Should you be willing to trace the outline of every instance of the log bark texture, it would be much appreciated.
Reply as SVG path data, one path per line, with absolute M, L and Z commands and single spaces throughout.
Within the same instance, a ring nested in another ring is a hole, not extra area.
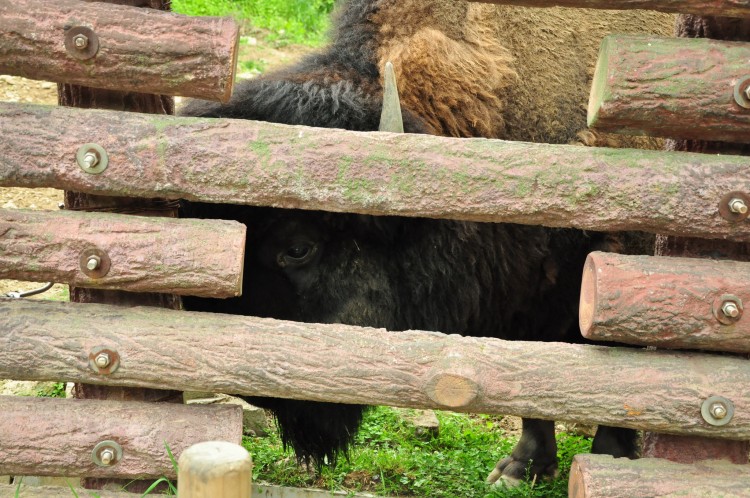
M 750 144 L 750 99 L 744 93 L 750 86 L 750 72 L 745 65 L 750 56 L 750 47 L 746 43 L 697 39 L 680 39 L 627 36 L 607 36 L 602 43 L 589 101 L 588 126 L 601 131 L 672 138 L 713 140 Z M 735 86 L 739 90 L 735 98 Z M 737 102 L 738 97 L 743 105 Z
M 589 255 L 585 263 L 579 312 L 580 327 L 584 336 L 589 339 L 679 349 L 700 349 L 744 353 L 750 352 L 750 320 L 744 316 L 744 303 L 750 304 L 750 263 L 669 257 L 631 256 L 609 253 L 594 252 Z M 727 303 L 734 303 L 739 315 L 734 318 L 725 315 L 722 309 Z
M 15 497 L 16 490 L 19 489 L 19 498 L 70 498 L 76 496 L 88 498 L 91 496 L 87 490 L 75 488 L 75 495 L 71 492 L 70 488 L 58 486 L 33 486 L 21 484 L 20 486 L 7 485 L 0 485 L 0 496 L 5 497 Z M 137 493 L 110 491 L 101 490 L 96 492 L 96 496 L 100 498 L 143 498 L 143 493 Z
M 99 88 L 186 96 L 228 102 L 232 92 L 239 38 L 239 27 L 232 18 L 193 17 L 134 8 L 73 0 L 47 2 L 32 0 L 0 0 L 0 43 L 2 50 L 0 73 L 17 75 L 33 79 L 84 85 Z M 78 28 L 86 28 L 87 46 L 78 49 L 70 38 L 80 35 Z
M 555 6 L 577 8 L 625 10 L 630 9 L 637 9 L 652 10 L 671 13 L 687 13 L 707 15 L 719 15 L 731 17 L 750 17 L 750 4 L 745 0 L 600 0 L 468 0 L 474 2 L 490 3 L 528 7 L 551 7 Z
M 750 497 L 750 474 L 747 467 L 720 461 L 707 461 L 689 465 L 676 463 L 666 460 L 651 458 L 632 460 L 604 455 L 585 455 L 575 455 L 571 467 L 568 496 L 572 498 L 623 498 L 646 497 L 703 497 L 707 498 L 722 497 Z
M 377 134 L 290 126 L 241 120 L 182 118 L 89 110 L 83 111 L 39 106 L 0 104 L 0 186 L 53 187 L 110 195 L 178 198 L 280 207 L 562 226 L 602 230 L 636 230 L 750 241 L 750 221 L 726 221 L 718 212 L 724 196 L 731 192 L 750 193 L 750 166 L 744 158 L 682 154 L 643 150 L 609 149 L 381 133 Z M 75 152 L 85 142 L 99 143 L 109 154 L 109 168 L 99 175 L 86 174 L 75 162 Z
M 165 443 L 177 458 L 190 446 L 205 440 L 219 440 L 239 444 L 242 437 L 241 425 L 242 413 L 239 406 L 190 406 L 165 403 L 125 402 L 102 400 L 70 400 L 0 396 L 0 411 L 3 415 L 0 425 L 0 473 L 15 475 L 87 476 L 133 478 L 176 477 Z M 97 444 L 106 440 L 114 441 L 122 447 L 121 458 L 108 466 L 99 466 L 93 462 L 92 453 Z
M 673 462 L 689 464 L 707 460 L 725 460 L 735 464 L 747 464 L 750 453 L 750 443 L 746 441 L 723 440 L 698 436 L 691 436 L 645 432 L 642 439 L 642 456 L 666 459 Z M 746 473 L 750 468 L 746 468 Z
M 154 114 L 174 114 L 174 97 L 149 93 L 141 91 L 93 88 L 69 83 L 58 83 L 58 105 L 85 108 L 100 108 L 118 111 L 139 112 Z M 177 217 L 176 203 L 158 199 L 136 199 L 120 197 L 102 197 L 74 191 L 65 191 L 65 209 L 113 212 L 150 216 Z M 77 287 L 72 286 L 70 290 L 71 300 L 77 302 L 103 302 L 116 304 L 123 307 L 140 305 L 168 307 L 174 309 L 181 309 L 179 295 L 163 293 L 136 293 L 123 291 Z M 148 389 L 137 389 L 77 383 L 73 391 L 74 397 L 88 399 L 106 399 L 140 401 L 167 401 L 175 403 L 182 403 L 182 393 L 178 391 L 163 391 Z M 107 487 L 127 485 L 130 491 L 145 491 L 153 485 L 150 481 L 119 481 L 109 478 L 85 478 L 83 482 L 84 487 L 96 489 Z M 157 10 L 166 11 L 170 10 L 170 0 L 107 0 L 93 1 L 87 0 L 87 3 L 96 3 L 150 8 L 149 14 L 155 14 Z M 109 16 L 109 9 L 104 15 Z
M 129 216 L 104 213 L 23 211 L 0 209 L 0 278 L 65 283 L 81 287 L 119 289 L 134 292 L 163 292 L 210 297 L 233 297 L 241 294 L 246 228 L 240 223 L 221 220 L 183 220 Z M 85 266 L 91 257 L 100 258 L 99 269 L 90 270 Z
M 689 451 L 685 451 L 688 441 L 683 437 L 673 435 L 648 432 L 644 434 L 644 456 L 685 459 L 712 458 L 716 455 L 723 454 L 735 461 L 746 463 L 750 442 L 746 441 L 737 441 L 730 443 L 709 438 L 696 438 L 691 441 L 694 445 Z M 682 15 L 677 17 L 676 30 L 677 36 L 691 38 L 709 38 L 718 40 L 750 42 L 750 20 L 727 17 L 705 17 L 690 15 Z M 750 245 L 717 240 L 712 243 L 683 237 L 665 236 L 657 235 L 656 254 L 665 256 L 718 257 L 730 257 L 737 260 L 750 261 Z M 702 140 L 683 140 L 668 140 L 668 148 L 675 150 L 697 152 L 708 154 L 733 154 L 750 155 L 750 145 Z
M 540 342 L 516 342 L 414 331 L 400 333 L 335 324 L 328 325 L 287 322 L 250 317 L 172 311 L 146 307 L 126 309 L 104 305 L 0 299 L 0 378 L 27 380 L 61 380 L 115 385 L 232 393 L 346 403 L 380 404 L 417 408 L 438 408 L 464 412 L 513 414 L 531 418 L 566 420 L 732 439 L 750 439 L 750 371 L 744 358 L 704 354 L 694 354 Z M 729 424 L 720 427 L 710 426 L 701 417 L 701 406 L 706 399 L 719 393 L 733 402 L 735 413 Z M 90 366 L 89 357 L 97 346 L 117 351 L 121 366 L 112 374 L 99 373 Z
M 251 498 L 252 459 L 247 450 L 241 446 L 223 441 L 206 441 L 192 446 L 183 452 L 179 460 L 178 497 L 183 498 Z

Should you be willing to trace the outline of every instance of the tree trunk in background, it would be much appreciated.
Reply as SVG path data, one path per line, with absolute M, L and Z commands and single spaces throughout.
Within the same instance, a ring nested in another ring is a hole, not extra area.
M 64 106 L 159 114 L 174 114 L 174 101 L 172 97 L 157 95 L 119 92 L 65 84 L 58 84 L 59 105 Z M 65 209 L 92 211 L 101 211 L 152 216 L 177 217 L 177 203 L 158 199 L 139 199 L 98 196 L 65 191 Z M 126 306 L 154 306 L 181 309 L 180 297 L 169 294 L 137 293 L 80 288 L 70 288 L 71 301 L 85 303 L 105 303 Z M 86 384 L 76 384 L 73 393 L 76 398 L 117 400 L 182 402 L 182 393 L 178 391 L 168 391 L 114 387 Z M 169 10 L 169 0 L 100 0 L 105 3 Z M 133 481 L 92 478 L 83 479 L 83 485 L 90 489 L 102 489 L 123 486 Z M 150 485 L 150 481 L 140 481 L 128 485 L 128 491 L 143 492 Z M 82 144 L 87 142 L 86 137 L 81 137 Z M 81 17 L 85 21 L 85 11 Z

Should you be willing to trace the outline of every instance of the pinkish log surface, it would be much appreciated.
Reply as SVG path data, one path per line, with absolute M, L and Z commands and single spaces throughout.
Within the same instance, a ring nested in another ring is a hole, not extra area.
M 740 143 L 750 143 L 750 110 L 736 103 L 734 93 L 735 85 L 748 77 L 746 63 L 750 56 L 750 47 L 745 43 L 699 39 L 622 36 L 608 36 L 602 43 L 589 101 L 588 122 L 590 127 L 601 131 L 672 138 L 712 140 Z M 748 80 L 742 87 L 742 97 L 750 108 L 750 99 L 744 96 L 744 89 L 750 85 Z
M 0 63 L 0 73 L 107 89 L 194 97 L 227 102 L 231 96 L 239 39 L 239 27 L 232 18 L 192 17 L 131 7 L 74 0 L 57 0 L 53 3 L 30 0 L 1 0 L 0 5 L 0 43 L 3 47 L 3 57 Z M 77 49 L 66 49 L 66 32 L 79 27 L 92 29 L 98 41 L 98 50 L 93 57 L 81 61 L 75 54 Z
M 219 440 L 240 444 L 242 435 L 242 412 L 239 406 L 210 406 L 178 405 L 170 403 L 123 402 L 107 400 L 70 400 L 0 396 L 0 411 L 3 415 L 0 425 L 0 473 L 14 475 L 88 476 L 120 478 L 176 477 L 165 443 L 177 458 L 185 450 L 197 442 L 212 440 Z M 122 459 L 109 466 L 97 466 L 92 459 L 92 452 L 97 444 L 104 440 L 112 440 L 122 447 Z
M 679 349 L 700 349 L 744 353 L 750 352 L 750 316 L 745 312 L 743 303 L 750 304 L 750 263 L 669 257 L 635 256 L 596 252 L 589 255 L 585 265 L 579 311 L 581 331 L 588 339 Z M 735 320 L 725 316 L 722 310 L 724 302 L 734 301 L 740 314 Z
M 53 187 L 106 195 L 200 199 L 205 201 L 310 209 L 574 227 L 601 230 L 628 229 L 745 241 L 750 241 L 750 222 L 723 220 L 718 205 L 730 191 L 750 192 L 750 165 L 744 158 L 628 149 L 607 149 L 400 134 L 350 132 L 238 120 L 189 118 L 24 105 L 0 104 L 0 118 L 3 128 L 0 138 L 0 186 Z M 109 168 L 99 175 L 86 174 L 75 162 L 75 153 L 83 142 L 96 142 L 109 153 Z
M 550 7 L 555 6 L 575 8 L 600 9 L 613 9 L 617 10 L 636 9 L 653 10 L 672 13 L 686 13 L 708 15 L 716 15 L 732 17 L 750 17 L 750 5 L 744 0 L 468 0 L 475 2 L 491 3 L 529 7 Z
M 682 496 L 711 498 L 716 497 L 750 497 L 750 474 L 747 466 L 733 464 L 723 461 L 708 461 L 687 465 L 655 458 L 646 458 L 635 460 L 624 458 L 614 458 L 608 455 L 585 455 L 575 455 L 571 468 L 568 492 L 570 498 L 618 498 Z
M 83 287 L 126 290 L 134 292 L 163 292 L 210 297 L 233 297 L 241 294 L 245 228 L 241 223 L 218 220 L 183 220 L 98 213 L 0 210 L 0 277 L 34 281 L 53 281 Z M 81 261 L 89 255 L 108 259 L 109 268 L 105 275 L 87 270 Z
M 27 380 L 52 379 L 110 385 L 220 392 L 349 403 L 378 404 L 418 408 L 439 408 L 465 412 L 512 414 L 533 418 L 564 420 L 733 439 L 750 439 L 750 370 L 745 359 L 718 355 L 538 342 L 517 342 L 415 331 L 397 332 L 335 324 L 308 324 L 230 315 L 175 311 L 144 307 L 124 309 L 108 305 L 0 300 L 0 360 L 0 378 Z M 730 424 L 720 427 L 710 426 L 701 416 L 701 404 L 717 392 L 732 401 L 736 410 Z M 96 347 L 110 347 L 120 354 L 120 367 L 110 375 L 99 374 L 89 366 L 89 354 Z
M 693 463 L 705 460 L 725 460 L 735 464 L 748 464 L 748 456 L 750 452 L 750 441 L 733 441 L 695 436 L 690 436 L 645 432 L 643 439 L 642 457 L 649 457 L 661 458 L 680 463 Z M 750 466 L 746 471 L 750 471 Z

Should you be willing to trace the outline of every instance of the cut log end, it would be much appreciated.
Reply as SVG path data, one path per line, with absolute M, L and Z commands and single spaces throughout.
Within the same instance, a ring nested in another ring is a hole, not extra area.
M 589 337 L 593 328 L 594 316 L 596 305 L 597 286 L 596 277 L 596 264 L 594 255 L 589 255 L 585 263 L 583 273 L 579 307 L 579 324 L 581 332 L 584 337 Z
M 585 484 L 583 481 L 584 477 L 579 465 L 578 461 L 574 460 L 571 464 L 568 488 L 568 494 L 569 498 L 585 498 L 586 496 L 585 490 L 586 490 Z
M 178 496 L 185 498 L 197 498 L 203 496 L 210 496 L 218 498 L 237 498 L 250 496 L 252 465 L 251 455 L 242 447 L 231 443 L 217 441 L 209 441 L 194 445 L 181 454 L 179 462 Z
M 464 376 L 448 373 L 441 373 L 432 377 L 427 384 L 427 395 L 434 401 L 444 407 L 452 408 L 467 407 L 479 395 L 479 387 L 475 381 Z
M 609 68 L 609 58 L 607 55 L 609 51 L 609 37 L 605 37 L 602 41 L 595 69 L 589 98 L 587 114 L 587 127 L 595 127 L 598 121 L 599 111 L 604 100 L 604 96 Z

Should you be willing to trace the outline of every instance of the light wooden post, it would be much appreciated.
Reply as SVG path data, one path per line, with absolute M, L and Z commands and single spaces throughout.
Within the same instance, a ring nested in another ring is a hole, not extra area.
M 250 454 L 242 446 L 222 441 L 209 441 L 196 444 L 184 451 L 179 459 L 178 494 L 179 498 L 249 498 L 251 494 L 252 462 Z

